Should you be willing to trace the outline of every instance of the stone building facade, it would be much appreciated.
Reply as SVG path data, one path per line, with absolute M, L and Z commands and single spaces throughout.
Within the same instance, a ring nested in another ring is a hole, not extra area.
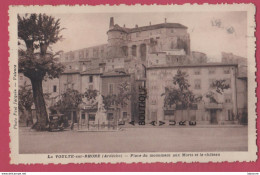
M 177 122 L 184 121 L 195 121 L 199 124 L 234 124 L 237 120 L 236 116 L 238 107 L 237 104 L 237 86 L 236 84 L 237 64 L 208 63 L 196 65 L 194 64 L 179 66 L 157 66 L 149 67 L 147 71 L 147 89 L 148 93 L 147 108 L 147 115 L 146 122 L 156 121 L 158 124 L 159 121 L 168 122 L 172 120 Z M 202 96 L 202 100 L 191 110 L 185 110 L 175 108 L 177 107 L 168 108 L 164 107 L 164 98 L 166 97 L 161 95 L 165 92 L 165 87 L 173 87 L 173 78 L 177 73 L 177 69 L 187 73 L 188 77 L 187 77 L 190 88 L 195 95 Z M 211 83 L 215 80 L 221 80 L 225 79 L 230 88 L 226 89 L 222 95 L 216 93 L 216 97 L 217 103 L 213 103 L 206 97 L 208 92 L 212 90 Z
M 158 121 L 162 121 L 167 122 L 171 120 L 196 120 L 201 124 L 215 124 L 236 123 L 238 116 L 242 116 L 247 110 L 247 87 L 246 60 L 228 53 L 223 53 L 222 61 L 218 63 L 209 63 L 207 59 L 207 55 L 201 52 L 191 51 L 190 46 L 190 36 L 187 31 L 187 27 L 178 23 L 168 23 L 166 18 L 164 23 L 145 26 L 129 28 L 116 24 L 111 16 L 107 32 L 108 42 L 105 44 L 63 53 L 60 55 L 60 62 L 66 66 L 66 70 L 62 74 L 59 79 L 44 83 L 44 89 L 49 92 L 53 90 L 55 94 L 61 94 L 68 88 L 75 89 L 82 93 L 89 89 L 97 89 L 103 96 L 107 95 L 113 83 L 117 84 L 123 80 L 129 81 L 131 85 L 131 90 L 136 93 L 136 97 L 132 98 L 127 108 L 121 110 L 121 117 L 125 120 L 139 122 L 138 112 L 139 108 L 138 97 L 138 88 L 146 89 L 145 110 L 144 114 L 145 122 Z M 189 115 L 184 111 L 171 111 L 164 109 L 162 93 L 164 92 L 164 88 L 171 85 L 171 80 L 179 68 L 188 73 L 192 91 L 197 94 L 203 95 L 211 89 L 210 84 L 214 79 L 226 79 L 231 86 L 223 95 L 218 97 L 220 103 L 216 105 L 210 104 L 205 97 L 203 103 L 197 105 L 196 110 L 189 111 Z M 109 75 L 112 71 L 114 74 Z M 84 113 L 84 119 L 86 118 Z

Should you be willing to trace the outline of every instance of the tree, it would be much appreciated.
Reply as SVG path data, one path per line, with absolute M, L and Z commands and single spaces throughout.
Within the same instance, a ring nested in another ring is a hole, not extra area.
M 63 114 L 70 115 L 72 114 L 68 112 L 75 111 L 76 111 L 76 113 L 77 117 L 80 109 L 80 104 L 82 104 L 83 100 L 84 94 L 81 93 L 77 90 L 72 89 L 68 89 L 58 97 L 61 98 L 57 101 L 55 105 L 51 107 L 52 112 L 53 111 L 56 111 Z M 71 129 L 73 129 L 74 125 L 74 121 L 78 119 L 73 118 L 72 120 Z
M 22 17 L 18 14 L 18 35 L 19 41 L 18 45 L 21 45 L 21 42 L 25 43 L 25 50 L 22 46 L 19 50 L 19 61 L 18 71 L 23 74 L 30 79 L 32 86 L 34 103 L 35 105 L 37 121 L 36 125 L 36 129 L 40 130 L 44 130 L 48 122 L 48 117 L 45 103 L 44 99 L 42 86 L 42 82 L 44 78 L 58 78 L 60 73 L 64 70 L 64 66 L 57 62 L 59 52 L 55 54 L 48 52 L 49 47 L 57 42 L 62 39 L 62 35 L 59 34 L 63 30 L 60 26 L 60 19 L 57 20 L 51 16 L 48 16 L 44 14 L 27 14 Z
M 216 80 L 212 82 L 211 87 L 212 87 L 214 91 L 209 91 L 206 95 L 207 99 L 208 97 L 211 103 L 215 103 L 217 104 L 219 103 L 216 98 L 216 93 L 221 94 L 219 95 L 223 95 L 224 90 L 229 89 L 230 87 L 229 83 L 228 85 L 225 79 L 219 79 L 221 80 Z
M 119 113 L 121 108 L 123 108 L 127 106 L 131 96 L 131 92 L 130 85 L 126 80 L 118 85 L 118 93 L 116 94 L 111 94 L 104 97 L 103 98 L 104 102 L 104 106 L 106 110 L 111 107 L 113 106 L 115 107 L 114 109 L 116 112 L 116 122 L 118 122 L 118 113 Z
M 225 90 L 230 88 L 230 87 L 229 83 L 228 85 L 225 79 L 219 79 L 221 80 L 216 80 L 213 82 L 212 83 L 212 87 L 215 88 L 215 91 L 220 94 L 221 94 L 221 96 L 224 91 Z
M 123 107 L 127 106 L 129 99 L 130 101 L 131 94 L 130 89 L 130 85 L 126 80 L 118 85 L 118 89 L 119 93 L 117 94 L 110 94 L 104 97 L 103 96 L 105 108 L 107 109 L 113 105 L 117 107 Z
M 98 94 L 98 90 L 92 89 L 87 89 L 85 93 L 84 92 L 84 96 L 92 105 L 94 103 Z M 94 105 L 96 105 L 95 103 Z
M 82 102 L 83 98 L 84 95 L 79 92 L 79 91 L 72 89 L 67 89 L 65 92 L 60 95 L 60 100 L 58 100 L 54 106 L 54 108 L 58 110 L 59 112 L 64 114 L 65 113 L 70 110 L 74 110 L 78 111 L 79 110 L 79 106 Z
M 160 96 L 165 96 L 164 101 L 164 107 L 167 108 L 170 106 L 174 105 L 176 106 L 181 105 L 181 109 L 186 109 L 189 111 L 193 104 L 200 102 L 202 98 L 201 96 L 197 96 L 189 89 L 190 85 L 187 78 L 188 76 L 188 74 L 178 69 L 177 73 L 173 78 L 173 85 L 176 85 L 173 87 L 165 87 L 165 93 L 164 93 Z
M 28 126 L 28 122 L 31 121 L 31 123 L 33 123 L 32 114 L 32 108 L 31 110 L 33 103 L 33 95 L 31 85 L 27 85 L 25 81 L 24 84 L 21 86 L 20 87 L 18 92 L 19 98 L 19 111 L 24 112 L 26 112 L 26 126 Z

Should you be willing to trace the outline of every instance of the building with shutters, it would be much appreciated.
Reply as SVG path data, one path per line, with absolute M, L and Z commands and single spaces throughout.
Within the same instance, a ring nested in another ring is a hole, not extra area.
M 87 89 L 96 89 L 104 96 L 112 92 L 116 91 L 116 87 L 119 82 L 126 80 L 131 84 L 131 89 L 135 94 L 127 108 L 121 110 L 120 117 L 126 121 L 135 121 L 137 124 L 140 120 L 140 104 L 142 105 L 142 117 L 146 123 L 162 121 L 166 123 L 173 120 L 177 121 L 192 120 L 198 121 L 199 124 L 231 124 L 238 123 L 240 119 L 247 114 L 247 88 L 246 59 L 239 58 L 231 54 L 223 53 L 222 61 L 218 63 L 212 63 L 208 62 L 206 53 L 190 50 L 190 36 L 187 31 L 187 27 L 178 23 L 169 23 L 166 18 L 161 24 L 150 24 L 146 26 L 135 26 L 131 28 L 116 24 L 112 16 L 109 23 L 107 34 L 108 42 L 100 45 L 67 52 L 61 54 L 60 61 L 67 67 L 59 79 L 43 85 L 46 90 L 61 94 L 69 88 L 77 90 L 83 94 Z M 211 88 L 210 83 L 217 79 L 225 79 L 231 88 L 227 90 L 224 94 L 217 97 L 219 104 L 213 104 L 205 99 L 199 104 L 195 105 L 193 109 L 187 114 L 188 111 L 177 108 L 169 109 L 165 109 L 163 103 L 164 99 L 161 95 L 164 91 L 165 87 L 170 86 L 172 78 L 176 73 L 178 69 L 187 72 L 191 90 L 196 94 L 204 96 Z M 146 97 L 142 104 L 137 100 L 144 96 Z M 83 119 L 88 118 L 84 113 Z M 90 119 L 93 120 L 93 114 Z M 112 114 L 108 114 L 110 118 Z

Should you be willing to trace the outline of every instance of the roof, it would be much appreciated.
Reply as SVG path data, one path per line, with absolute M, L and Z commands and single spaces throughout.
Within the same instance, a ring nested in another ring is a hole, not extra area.
M 87 49 L 98 48 L 102 47 L 106 47 L 107 45 L 107 43 L 102 43 L 104 44 L 95 45 L 91 46 L 78 49 L 74 50 L 70 50 L 70 51 L 63 52 L 63 54 L 67 54 L 73 52 L 78 52 L 83 51 Z
M 162 24 L 158 24 L 146 26 L 134 28 L 130 29 L 129 33 L 131 33 L 143 31 L 158 29 L 163 28 L 180 28 L 187 29 L 187 27 L 181 24 L 177 23 L 160 23 Z
M 92 69 L 81 72 L 81 75 L 99 75 L 103 73 L 100 73 L 100 69 L 98 68 L 94 69 Z
M 163 28 L 178 28 L 187 29 L 187 27 L 181 24 L 177 23 L 160 23 L 162 24 L 157 24 L 153 25 L 145 26 L 133 28 L 129 28 L 121 27 L 117 24 L 114 25 L 112 29 L 108 30 L 111 31 L 121 31 L 127 33 L 132 33 L 139 32 L 143 31 L 152 30 Z
M 115 69 L 115 70 L 103 73 L 102 77 L 107 77 L 122 76 L 131 76 L 127 73 L 126 73 L 124 69 Z
M 79 70 L 75 70 L 71 69 L 72 70 L 66 70 L 63 72 L 61 73 L 64 74 L 79 74 L 81 72 Z
M 230 63 L 202 63 L 200 64 L 194 64 L 178 65 L 169 65 L 171 66 L 167 65 L 159 65 L 161 66 L 154 65 L 146 68 L 149 69 L 156 69 L 160 68 L 164 69 L 171 68 L 176 68 L 191 67 L 209 67 L 224 66 L 236 66 L 237 68 L 238 64 Z
M 112 27 L 114 28 L 109 29 L 109 31 L 121 31 L 127 33 L 129 32 L 129 28 L 120 27 L 118 24 L 116 24 Z

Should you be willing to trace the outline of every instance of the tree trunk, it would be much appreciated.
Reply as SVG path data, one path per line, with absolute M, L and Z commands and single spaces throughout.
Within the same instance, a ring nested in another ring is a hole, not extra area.
M 31 109 L 26 109 L 26 125 L 28 128 L 30 121 L 33 126 L 33 120 L 32 113 Z
M 48 116 L 47 114 L 45 102 L 43 94 L 42 83 L 42 79 L 36 79 L 38 80 L 32 79 L 31 80 L 33 92 L 33 95 L 36 112 L 36 115 L 37 121 L 35 125 L 35 129 L 40 130 L 45 130 L 48 122 Z

